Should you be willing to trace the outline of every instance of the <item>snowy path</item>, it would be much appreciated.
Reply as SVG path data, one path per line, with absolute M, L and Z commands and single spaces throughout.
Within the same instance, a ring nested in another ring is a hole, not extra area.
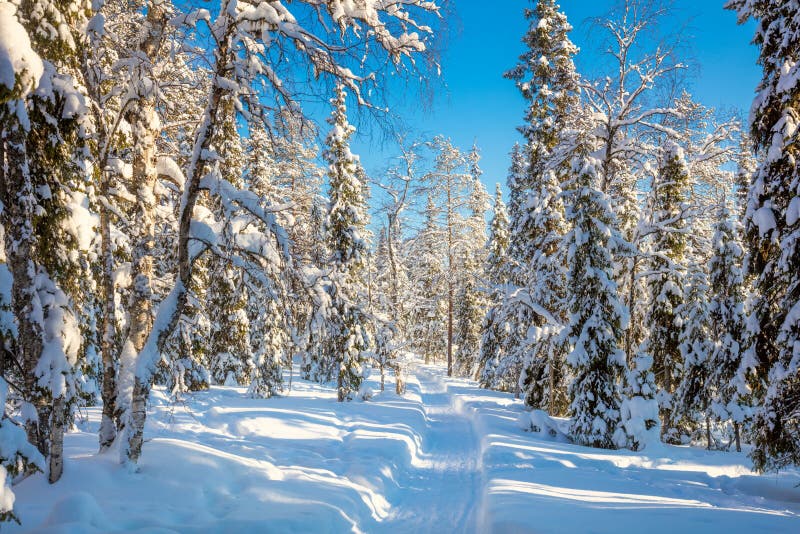
M 409 373 L 407 395 L 395 396 L 393 380 L 369 402 L 336 403 L 334 388 L 296 380 L 291 395 L 267 400 L 247 399 L 243 388 L 215 387 L 174 404 L 158 389 L 154 391 L 140 473 L 129 473 L 120 467 L 115 454 L 96 455 L 98 409 L 89 409 L 88 419 L 66 437 L 64 479 L 50 487 L 42 476 L 33 476 L 16 486 L 17 510 L 23 526 L 3 525 L 3 532 L 93 533 L 108 532 L 211 533 L 312 532 L 422 533 L 639 532 L 646 524 L 648 534 L 683 532 L 725 533 L 750 532 L 800 532 L 800 474 L 797 470 L 761 477 L 750 474 L 745 454 L 714 452 L 685 447 L 666 447 L 641 453 L 590 449 L 544 439 L 520 430 L 517 423 L 523 407 L 508 394 L 482 390 L 470 381 L 446 377 L 443 368 L 420 365 Z
M 445 532 L 449 531 L 467 533 L 475 531 L 475 504 L 480 496 L 481 484 L 479 439 L 472 418 L 463 411 L 442 376 L 442 369 L 421 366 L 415 371 L 424 412 L 426 416 L 426 426 L 423 436 L 423 452 L 426 462 L 420 469 L 413 470 L 408 474 L 418 491 L 416 495 L 410 495 L 394 504 L 398 510 L 398 518 L 408 527 L 413 522 L 417 523 L 416 532 Z

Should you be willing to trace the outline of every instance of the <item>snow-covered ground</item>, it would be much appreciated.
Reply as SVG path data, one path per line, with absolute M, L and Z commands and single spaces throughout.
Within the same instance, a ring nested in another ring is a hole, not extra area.
M 22 526 L 3 526 L 3 532 L 98 532 L 121 531 L 158 532 L 460 532 L 675 532 L 800 532 L 800 473 L 792 471 L 779 475 L 753 476 L 744 455 L 681 447 L 666 447 L 642 453 L 596 450 L 544 439 L 520 430 L 517 422 L 523 406 L 509 395 L 478 389 L 473 382 L 445 377 L 442 368 L 420 365 L 409 374 L 407 395 L 395 396 L 393 382 L 370 402 L 336 403 L 334 389 L 296 380 L 289 396 L 265 400 L 248 399 L 243 388 L 215 387 L 174 404 L 155 391 L 139 473 L 130 473 L 118 464 L 116 452 L 96 455 L 99 410 L 90 410 L 81 430 L 67 435 L 65 451 L 67 458 L 63 480 L 50 487 L 41 475 L 26 480 L 14 488 Z

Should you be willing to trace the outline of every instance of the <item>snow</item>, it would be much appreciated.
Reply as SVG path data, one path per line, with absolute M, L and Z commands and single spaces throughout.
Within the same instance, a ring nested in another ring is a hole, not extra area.
M 766 206 L 757 209 L 753 215 L 753 221 L 759 229 L 759 235 L 763 238 L 769 232 L 776 228 L 776 222 L 774 214 L 771 208 Z
M 14 91 L 19 76 L 21 94 L 16 96 L 24 96 L 38 85 L 39 80 L 42 76 L 44 68 L 41 58 L 32 50 L 30 40 L 27 33 L 16 17 L 16 5 L 3 0 L 0 3 L 0 52 L 0 85 L 9 91 Z
M 8 474 L 6 468 L 0 464 L 0 513 L 6 513 L 12 510 L 14 505 L 15 497 L 14 493 L 11 490 L 7 482 Z
M 786 212 L 786 222 L 787 226 L 794 226 L 800 218 L 800 197 L 796 196 L 797 197 L 793 197 Z
M 225 532 L 552 532 L 635 532 L 646 524 L 649 532 L 792 532 L 800 530 L 800 472 L 793 470 L 770 476 L 751 475 L 745 454 L 666 446 L 644 452 L 598 450 L 571 445 L 559 435 L 521 431 L 518 422 L 526 416 L 542 425 L 567 427 L 568 421 L 538 413 L 531 417 L 510 394 L 478 389 L 472 381 L 446 378 L 442 368 L 418 364 L 406 374 L 408 390 L 404 397 L 395 395 L 393 380 L 369 402 L 336 403 L 336 389 L 295 379 L 291 394 L 266 400 L 248 398 L 245 387 L 218 387 L 171 402 L 162 388 L 154 391 L 145 434 L 147 438 L 138 474 L 121 468 L 113 451 L 96 455 L 100 408 L 89 409 L 78 430 L 66 435 L 64 478 L 52 486 L 39 474 L 16 485 L 16 509 L 23 525 L 5 524 L 3 532 L 104 532 L 108 531 Z M 377 391 L 375 372 L 367 384 Z
M 66 222 L 67 229 L 74 237 L 80 250 L 85 252 L 90 250 L 97 234 L 96 230 L 100 224 L 99 216 L 90 210 L 89 201 L 87 194 L 77 191 L 71 193 L 71 201 L 68 205 L 69 217 Z

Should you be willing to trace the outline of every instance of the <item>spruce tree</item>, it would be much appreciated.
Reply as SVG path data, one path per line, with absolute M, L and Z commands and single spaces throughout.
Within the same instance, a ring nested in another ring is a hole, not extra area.
M 568 189 L 568 206 L 566 214 L 573 227 L 567 235 L 569 274 L 568 280 L 570 317 L 568 327 L 568 339 L 573 349 L 566 358 L 576 377 L 569 387 L 572 418 L 570 434 L 577 443 L 602 448 L 616 448 L 626 443 L 626 437 L 621 425 L 621 381 L 627 370 L 624 353 L 619 346 L 629 318 L 625 306 L 620 302 L 613 276 L 613 266 L 609 246 L 620 237 L 608 198 L 598 189 L 596 161 L 586 158 L 574 165 L 575 180 Z
M 209 264 L 206 294 L 206 312 L 211 324 L 207 350 L 210 374 L 216 384 L 245 386 L 249 384 L 254 365 L 250 339 L 250 322 L 247 316 L 248 293 L 243 274 L 235 269 L 231 262 L 232 256 L 230 248 L 234 243 L 238 229 L 236 220 L 230 220 L 220 199 L 213 199 L 211 203 L 216 220 L 221 221 L 227 249 L 223 247 L 208 259 Z M 245 162 L 245 153 L 236 126 L 237 117 L 233 100 L 229 98 L 221 101 L 222 124 L 212 141 L 219 158 L 217 166 L 220 177 L 236 187 L 242 187 Z
M 480 354 L 476 363 L 476 370 L 474 378 L 485 388 L 492 386 L 497 368 L 504 356 L 503 347 L 506 335 L 504 321 L 502 320 L 501 309 L 508 279 L 509 262 L 507 257 L 509 242 L 508 226 L 509 222 L 506 206 L 503 201 L 501 187 L 499 182 L 496 187 L 492 220 L 490 224 L 490 231 L 487 262 L 485 270 L 489 294 L 488 298 L 489 304 L 481 328 L 482 336 Z
M 527 205 L 528 209 L 523 219 L 529 227 L 538 229 L 530 235 L 529 281 L 527 292 L 536 314 L 529 346 L 526 351 L 520 381 L 526 405 L 538 409 L 545 409 L 552 415 L 564 415 L 567 407 L 564 361 L 565 351 L 561 329 L 566 319 L 566 271 L 562 241 L 567 227 L 564 219 L 561 187 L 554 171 L 550 170 L 545 172 L 529 193 Z
M 688 200 L 689 176 L 683 152 L 676 144 L 670 144 L 665 147 L 664 155 L 652 191 L 652 252 L 649 264 L 648 289 L 651 296 L 646 323 L 651 329 L 642 349 L 653 357 L 652 368 L 659 391 L 659 402 L 664 436 L 670 435 L 669 421 L 672 408 L 672 396 L 678 386 L 683 365 L 680 349 L 680 329 L 678 319 L 678 309 L 683 299 L 683 283 L 686 271 L 687 238 L 684 231 L 685 221 L 684 213 Z
M 751 136 L 760 160 L 751 184 L 745 219 L 746 240 L 749 249 L 747 271 L 754 279 L 753 321 L 757 326 L 755 345 L 757 377 L 766 384 L 763 398 L 753 420 L 754 448 L 752 455 L 757 471 L 773 470 L 800 463 L 800 367 L 797 356 L 797 347 L 800 342 L 800 205 L 800 171 L 796 164 L 798 148 L 795 117 L 800 113 L 800 88 L 798 84 L 797 67 L 800 57 L 800 9 L 795 2 L 732 0 L 726 6 L 737 11 L 741 23 L 752 17 L 758 24 L 754 42 L 760 49 L 759 62 L 764 72 L 751 112 Z
M 6 3 L 2 5 L 3 31 L 13 36 L 14 48 L 2 50 L 6 75 L 0 85 L 0 152 L 4 163 L 0 178 L 1 222 L 4 230 L 6 260 L 13 278 L 10 304 L 17 324 L 14 348 L 19 366 L 3 371 L 12 374 L 24 401 L 24 425 L 28 439 L 47 460 L 49 482 L 57 482 L 63 471 L 63 439 L 80 392 L 80 360 L 92 345 L 91 311 L 94 305 L 88 285 L 88 249 L 91 245 L 91 228 L 80 228 L 81 212 L 87 209 L 85 158 L 88 151 L 87 130 L 89 126 L 88 109 L 76 79 L 81 51 L 79 47 L 81 29 L 89 19 L 88 6 L 80 2 L 65 1 L 42 6 L 35 2 Z
M 693 260 L 688 267 L 682 300 L 676 311 L 677 320 L 679 349 L 682 365 L 680 380 L 675 392 L 669 419 L 664 422 L 668 429 L 665 440 L 675 443 L 689 443 L 700 439 L 701 429 L 705 429 L 706 448 L 711 448 L 711 424 L 709 411 L 712 391 L 709 387 L 708 378 L 711 370 L 709 366 L 708 294 L 707 276 L 702 265 Z
M 711 341 L 708 384 L 713 396 L 711 409 L 712 415 L 717 423 L 732 422 L 734 439 L 737 451 L 741 451 L 741 429 L 749 415 L 749 395 L 740 373 L 745 337 L 744 283 L 742 269 L 744 251 L 739 239 L 738 226 L 732 218 L 731 211 L 723 200 L 716 217 L 715 230 L 712 242 L 713 254 L 709 264 L 709 317 Z
M 365 235 L 366 222 L 363 173 L 359 171 L 358 159 L 350 152 L 349 141 L 355 130 L 347 121 L 346 91 L 340 84 L 331 102 L 333 109 L 329 122 L 331 130 L 326 139 L 324 157 L 328 164 L 329 192 L 330 201 L 326 228 L 330 254 L 330 290 L 331 306 L 328 329 L 329 339 L 325 346 L 324 357 L 335 364 L 339 401 L 350 400 L 359 389 L 363 378 L 363 352 L 369 348 L 368 320 L 361 301 L 361 286 L 367 250 Z
M 655 378 L 652 371 L 653 357 L 642 350 L 635 354 L 625 379 L 621 412 L 621 420 L 627 439 L 627 448 L 636 451 L 645 450 L 649 445 L 659 443 L 661 439 L 659 409 L 656 394 Z
M 519 343 L 511 337 L 510 360 L 515 361 L 514 379 L 524 388 L 529 405 L 540 407 L 545 404 L 557 413 L 563 410 L 565 392 L 561 383 L 563 350 L 559 346 L 559 325 L 563 324 L 563 296 L 564 286 L 563 257 L 559 256 L 559 244 L 565 231 L 559 184 L 566 170 L 562 155 L 555 150 L 563 140 L 564 131 L 577 102 L 578 78 L 573 61 L 577 49 L 567 36 L 572 28 L 554 0 L 540 0 L 534 8 L 524 11 L 530 26 L 523 40 L 527 48 L 516 67 L 505 74 L 514 81 L 529 104 L 524 117 L 525 123 L 519 130 L 527 140 L 525 174 L 520 184 L 519 206 L 511 212 L 512 252 L 517 262 L 517 273 L 513 276 L 518 298 L 509 300 L 510 311 L 505 312 Z M 529 340 L 526 335 L 531 327 L 537 328 L 535 339 Z
M 500 350 L 502 357 L 494 370 L 487 387 L 501 390 L 518 392 L 520 375 L 524 357 L 523 345 L 526 339 L 528 328 L 533 319 L 533 314 L 529 306 L 520 304 L 519 300 L 522 296 L 520 288 L 524 288 L 528 278 L 527 269 L 527 244 L 524 233 L 518 231 L 527 199 L 526 185 L 528 177 L 527 171 L 528 165 L 524 149 L 516 143 L 511 150 L 511 163 L 507 179 L 507 184 L 509 191 L 509 237 L 507 270 L 508 284 L 504 291 L 503 298 L 496 312 L 497 320 L 504 325 Z

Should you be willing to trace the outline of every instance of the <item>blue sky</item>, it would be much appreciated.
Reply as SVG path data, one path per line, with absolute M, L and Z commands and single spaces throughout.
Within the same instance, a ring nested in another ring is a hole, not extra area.
M 460 19 L 451 32 L 442 61 L 444 87 L 439 87 L 431 105 L 424 106 L 405 97 L 393 109 L 407 118 L 409 124 L 417 133 L 429 135 L 442 134 L 452 138 L 456 145 L 466 148 L 477 142 L 482 151 L 484 179 L 489 191 L 493 191 L 495 182 L 505 183 L 509 150 L 518 137 L 515 128 L 521 122 L 525 104 L 512 82 L 502 77 L 503 72 L 514 65 L 524 48 L 520 40 L 527 27 L 522 11 L 530 3 L 525 0 L 455 0 L 455 9 Z M 675 0 L 673 15 L 665 21 L 663 31 L 670 32 L 679 27 L 687 26 L 689 51 L 697 65 L 689 85 L 690 92 L 706 106 L 742 112 L 746 117 L 755 87 L 760 77 L 756 48 L 749 44 L 754 31 L 754 25 L 737 26 L 735 14 L 722 9 L 723 0 Z M 588 35 L 591 26 L 587 19 L 605 14 L 612 6 L 614 0 L 561 0 L 562 9 L 574 27 L 571 39 L 582 49 L 575 63 L 582 72 L 591 72 L 599 58 L 596 43 L 593 47 Z M 353 150 L 359 154 L 367 171 L 374 176 L 379 175 L 395 152 L 390 144 L 382 144 L 376 135 L 363 135 L 354 141 Z

